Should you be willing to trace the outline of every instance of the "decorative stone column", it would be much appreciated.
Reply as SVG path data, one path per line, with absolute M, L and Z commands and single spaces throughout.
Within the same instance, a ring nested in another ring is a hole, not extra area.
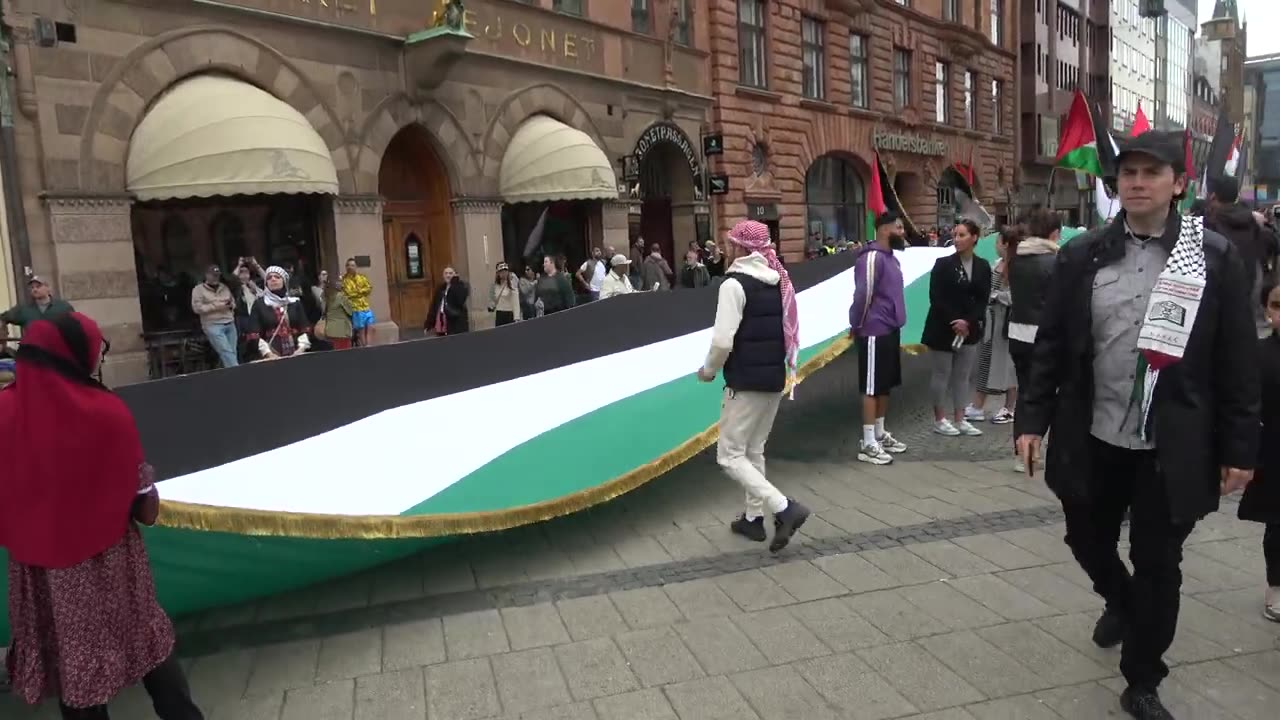
M 147 362 L 142 335 L 143 330 L 131 220 L 132 196 L 125 194 L 101 195 L 48 195 L 43 198 L 49 216 L 55 263 L 55 268 L 33 268 L 52 282 L 55 291 L 79 311 L 96 321 L 112 346 L 103 366 L 103 381 L 111 387 L 147 380 Z
M 462 197 L 451 201 L 454 217 L 454 227 L 457 234 L 454 247 L 455 269 L 472 288 L 468 305 L 471 330 L 477 330 L 493 327 L 494 315 L 487 311 L 488 293 L 492 281 L 495 265 L 504 259 L 501 209 L 504 203 L 499 199 Z
M 369 277 L 373 292 L 370 299 L 371 307 L 376 318 L 374 344 L 392 343 L 399 341 L 399 329 L 391 317 L 389 291 L 389 272 L 386 260 L 385 237 L 382 219 L 383 202 L 379 195 L 351 195 L 334 197 L 333 204 L 334 239 L 338 255 L 339 268 L 343 268 L 348 258 L 368 259 L 368 266 L 359 269 Z

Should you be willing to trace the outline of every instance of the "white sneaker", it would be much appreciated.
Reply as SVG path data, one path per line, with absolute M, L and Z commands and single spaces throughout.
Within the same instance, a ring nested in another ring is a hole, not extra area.
M 984 432 L 974 426 L 967 420 L 962 420 L 962 421 L 952 427 L 960 434 L 967 436 L 982 436 Z
M 907 445 L 896 439 L 888 432 L 878 437 L 877 441 L 882 448 L 887 452 L 893 454 L 898 454 L 905 453 L 908 449 Z
M 970 404 L 964 409 L 964 416 L 967 421 L 982 422 L 986 420 L 986 417 L 983 409 L 975 407 L 974 405 Z
M 893 458 L 883 449 L 879 443 L 873 443 L 869 445 L 864 442 L 860 444 L 860 449 L 857 459 L 861 462 L 881 466 L 893 463 Z
M 1270 621 L 1280 623 L 1280 587 L 1269 587 L 1264 598 L 1263 617 Z
M 1015 418 L 1014 413 L 1007 408 L 1001 408 L 991 419 L 992 424 L 1001 425 L 1010 424 L 1014 422 Z
M 945 419 L 935 421 L 933 431 L 940 435 L 952 437 L 961 435 L 961 431 L 956 428 L 949 419 Z
M 1026 473 L 1026 466 L 1024 461 L 1020 458 L 1018 458 L 1013 465 L 1013 469 L 1015 473 L 1024 474 Z

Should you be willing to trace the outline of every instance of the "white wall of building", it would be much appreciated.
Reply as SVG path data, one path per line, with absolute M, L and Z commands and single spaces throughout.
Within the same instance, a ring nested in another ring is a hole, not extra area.
M 1113 128 L 1126 133 L 1132 125 L 1139 102 L 1148 118 L 1152 118 L 1157 77 L 1155 56 L 1156 21 L 1138 16 L 1138 0 L 1111 0 L 1111 40 L 1110 71 L 1112 84 Z

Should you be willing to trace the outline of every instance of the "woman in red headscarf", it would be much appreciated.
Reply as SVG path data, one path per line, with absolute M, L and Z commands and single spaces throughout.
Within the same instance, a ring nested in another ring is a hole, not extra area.
M 7 460 L 6 470 L 0 477 L 0 545 L 9 551 L 9 604 L 12 642 L 5 660 L 14 693 L 30 704 L 57 697 L 64 719 L 108 720 L 107 704 L 120 690 L 143 681 L 162 720 L 202 720 L 174 652 L 174 627 L 157 602 L 146 551 L 136 522 L 154 523 L 159 501 L 132 416 L 125 403 L 93 377 L 108 347 L 97 324 L 79 312 L 29 325 L 17 354 L 17 381 L 0 391 L 0 452 Z

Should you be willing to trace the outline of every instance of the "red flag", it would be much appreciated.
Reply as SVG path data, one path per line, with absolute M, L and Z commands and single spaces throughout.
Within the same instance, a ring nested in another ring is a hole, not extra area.
M 870 187 L 867 197 L 867 204 L 868 210 L 876 215 L 883 214 L 888 209 L 883 197 L 883 193 L 881 181 L 881 169 L 878 156 L 876 152 L 873 161 L 874 166 L 872 170 Z
M 1135 119 L 1131 134 L 1135 137 L 1151 130 L 1151 125 L 1143 110 L 1140 101 L 1137 107 Z

